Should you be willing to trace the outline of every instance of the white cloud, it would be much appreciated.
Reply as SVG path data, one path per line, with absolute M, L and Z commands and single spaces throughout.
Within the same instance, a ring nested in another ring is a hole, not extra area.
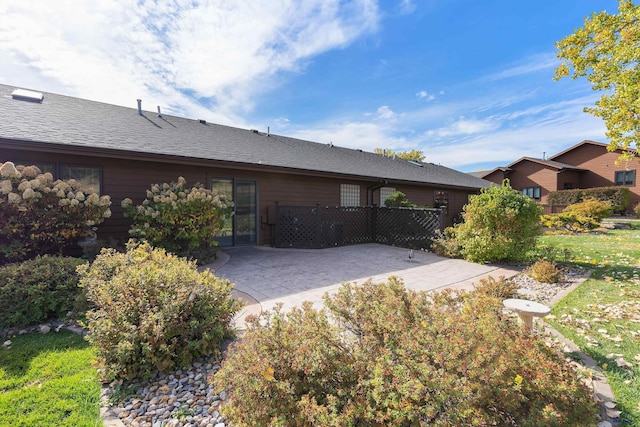
M 435 130 L 430 130 L 427 132 L 427 136 L 440 138 L 464 135 L 470 135 L 492 131 L 498 128 L 499 124 L 490 119 L 481 120 L 471 119 L 467 119 L 461 117 L 449 125 Z
M 142 98 L 146 105 L 162 105 L 167 112 L 210 119 L 222 123 L 239 122 L 242 115 L 253 108 L 252 99 L 261 92 L 271 88 L 278 73 L 301 71 L 309 59 L 328 50 L 345 47 L 362 35 L 377 30 L 379 15 L 375 0 L 356 0 L 346 3 L 336 1 L 310 0 L 302 3 L 294 0 L 272 1 L 230 2 L 222 0 L 159 2 L 152 0 L 108 0 L 91 2 L 68 0 L 45 2 L 24 0 L 19 2 L 2 1 L 0 8 L 0 56 L 3 67 L 3 82 L 38 89 L 37 82 L 44 86 L 64 88 L 64 93 L 121 105 L 135 106 L 135 98 Z
M 492 74 L 485 77 L 485 80 L 492 81 L 501 80 L 509 78 L 516 77 L 531 73 L 542 71 L 547 71 L 551 74 L 550 70 L 555 68 L 560 63 L 554 54 L 547 53 L 545 54 L 539 54 L 528 56 L 522 60 L 508 66 L 503 70 Z
M 413 0 L 401 0 L 401 2 L 399 6 L 400 13 L 403 14 L 409 14 L 413 13 L 416 9 L 417 7 Z
M 377 109 L 377 117 L 384 120 L 390 120 L 395 118 L 396 117 L 396 113 L 395 113 L 387 106 L 381 106 L 381 107 Z
M 435 99 L 435 95 L 431 94 L 424 90 L 422 90 L 417 93 L 416 92 L 416 97 L 424 99 L 428 101 L 431 101 Z

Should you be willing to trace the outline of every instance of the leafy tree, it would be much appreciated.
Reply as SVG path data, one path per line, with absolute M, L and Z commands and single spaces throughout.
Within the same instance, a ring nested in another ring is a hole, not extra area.
M 619 0 L 618 14 L 610 14 L 605 11 L 594 13 L 585 20 L 584 26 L 576 29 L 574 33 L 556 43 L 558 57 L 564 61 L 555 69 L 555 81 L 568 75 L 572 78 L 586 77 L 594 90 L 605 92 L 593 107 L 586 107 L 585 111 L 604 120 L 607 127 L 607 136 L 610 141 L 609 150 L 624 149 L 622 160 L 629 160 L 635 156 L 635 152 L 628 150 L 640 141 L 640 7 L 629 0 Z
M 420 150 L 415 150 L 394 152 L 393 150 L 380 148 L 375 148 L 374 153 L 382 155 L 393 156 L 408 160 L 412 160 L 421 162 L 425 160 L 425 154 Z
M 405 193 L 398 191 L 393 193 L 387 197 L 384 203 L 386 207 L 416 207 L 416 205 L 409 201 Z
M 536 243 L 536 237 L 541 234 L 540 217 L 543 211 L 534 200 L 511 188 L 508 180 L 504 180 L 501 186 L 493 186 L 488 189 L 483 189 L 480 195 L 471 196 L 470 201 L 464 208 L 463 216 L 464 222 L 453 227 L 453 234 L 461 248 L 460 254 L 466 259 L 473 262 L 516 261 L 522 259 L 527 251 L 534 248 Z

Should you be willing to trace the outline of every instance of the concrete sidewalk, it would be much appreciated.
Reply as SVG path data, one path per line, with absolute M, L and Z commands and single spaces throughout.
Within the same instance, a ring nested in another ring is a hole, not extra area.
M 281 302 L 285 311 L 295 306 L 300 306 L 303 301 L 309 301 L 319 308 L 323 306 L 322 295 L 335 292 L 343 282 L 361 283 L 370 278 L 377 282 L 385 281 L 390 276 L 399 276 L 409 289 L 428 291 L 445 288 L 470 289 L 483 278 L 490 276 L 497 278 L 501 276 L 508 277 L 515 275 L 519 271 L 498 266 L 476 264 L 457 259 L 443 258 L 427 252 L 414 251 L 414 259 L 410 260 L 406 249 L 377 244 L 364 244 L 350 246 L 311 250 L 297 249 L 279 249 L 268 247 L 245 247 L 225 248 L 214 264 L 206 265 L 219 277 L 228 279 L 235 284 L 234 294 L 250 303 L 240 317 L 272 308 L 276 303 Z

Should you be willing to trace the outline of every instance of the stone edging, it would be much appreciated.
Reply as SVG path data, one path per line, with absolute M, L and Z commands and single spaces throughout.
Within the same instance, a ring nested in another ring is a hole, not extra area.
M 557 330 L 544 321 L 544 330 L 549 332 L 569 350 L 574 353 L 580 358 L 582 365 L 589 369 L 592 373 L 592 381 L 594 398 L 600 405 L 600 416 L 603 421 L 597 427 L 611 427 L 613 419 L 607 414 L 607 405 L 615 404 L 615 398 L 612 390 L 603 371 L 597 364 L 594 359 L 589 356 L 573 342 L 565 337 Z M 566 296 L 591 277 L 592 270 L 581 277 L 579 281 L 558 293 L 550 302 L 549 306 L 553 307 Z

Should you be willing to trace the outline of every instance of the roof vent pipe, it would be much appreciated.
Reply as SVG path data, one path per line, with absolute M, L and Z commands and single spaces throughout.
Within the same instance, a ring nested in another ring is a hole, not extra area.
M 158 118 L 162 118 L 161 109 L 159 105 L 157 107 L 158 114 L 157 115 Z
M 138 113 L 139 115 L 143 115 L 142 112 L 141 105 L 142 101 L 141 99 L 137 99 L 138 109 Z

